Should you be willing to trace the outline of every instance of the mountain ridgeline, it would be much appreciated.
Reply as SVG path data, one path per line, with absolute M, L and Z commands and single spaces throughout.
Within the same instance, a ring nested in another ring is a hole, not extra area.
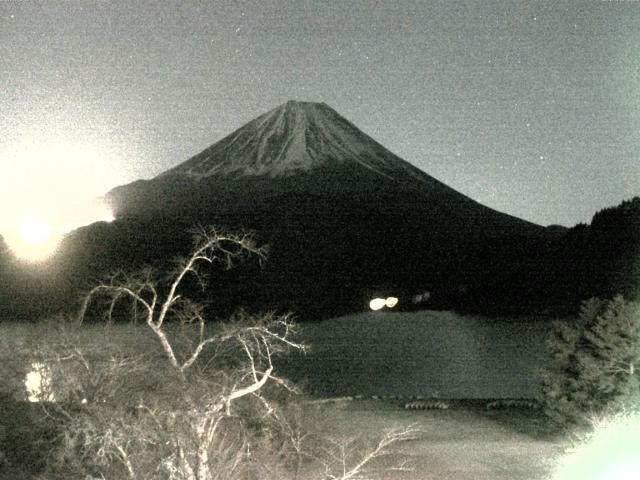
M 632 291 L 637 264 L 629 267 L 623 247 L 637 248 L 639 200 L 634 199 L 621 218 L 610 212 L 597 215 L 592 226 L 578 226 L 572 229 L 542 227 L 490 209 L 461 194 L 390 152 L 325 104 L 289 102 L 253 120 L 205 150 L 155 178 L 117 187 L 106 195 L 116 215 L 116 222 L 95 224 L 75 231 L 65 242 L 61 252 L 49 265 L 50 278 L 42 285 L 46 306 L 61 304 L 106 271 L 152 265 L 164 271 L 174 256 L 187 253 L 191 245 L 190 228 L 197 224 L 255 231 L 259 242 L 271 245 L 267 263 L 262 267 L 248 260 L 233 271 L 212 273 L 210 290 L 198 293 L 201 300 L 211 300 L 211 311 L 222 314 L 241 304 L 249 308 L 293 311 L 302 320 L 364 310 L 373 296 L 397 295 L 401 300 L 397 308 L 445 308 L 486 312 L 526 311 L 575 304 L 589 295 Z M 626 238 L 619 249 L 597 225 L 614 222 Z M 421 303 L 411 302 L 417 293 L 425 294 Z
M 510 232 L 514 230 L 532 233 L 541 228 L 527 222 L 492 210 L 453 190 L 390 152 L 325 104 L 291 101 L 255 119 L 189 160 L 149 181 L 140 181 L 114 189 L 107 195 L 117 217 L 169 215 L 200 220 L 210 214 L 250 212 L 257 210 L 270 210 L 293 199 L 296 204 L 310 198 L 313 208 L 303 213 L 311 217 L 320 216 L 323 208 L 352 210 L 359 209 L 386 215 L 405 215 L 415 213 L 436 223 L 434 227 L 440 228 L 443 223 L 463 223 L 468 227 Z
M 544 228 L 490 209 L 457 192 L 395 155 L 324 104 L 289 102 L 250 122 L 194 157 L 149 181 L 141 181 L 114 189 L 108 196 L 118 219 L 154 223 L 167 217 L 178 218 L 185 223 L 213 224 L 255 230 L 263 241 L 271 246 L 271 254 L 262 274 L 263 284 L 251 290 L 265 296 L 259 303 L 322 315 L 362 309 L 373 294 L 408 295 L 411 291 L 434 290 L 433 300 L 448 304 L 453 290 L 464 290 L 470 273 L 469 255 L 475 255 L 481 246 L 505 237 L 537 238 L 544 233 Z

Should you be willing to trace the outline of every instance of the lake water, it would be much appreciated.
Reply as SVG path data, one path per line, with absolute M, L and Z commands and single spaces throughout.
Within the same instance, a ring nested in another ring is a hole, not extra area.
M 306 355 L 295 354 L 280 361 L 280 372 L 293 380 L 307 385 L 308 390 L 321 395 L 369 395 L 438 396 L 442 398 L 532 398 L 537 395 L 539 384 L 538 370 L 547 365 L 548 355 L 545 343 L 551 324 L 551 320 L 520 319 L 491 319 L 475 316 L 461 316 L 454 313 L 425 311 L 410 313 L 375 312 L 338 318 L 315 324 L 303 325 L 301 336 L 311 349 Z

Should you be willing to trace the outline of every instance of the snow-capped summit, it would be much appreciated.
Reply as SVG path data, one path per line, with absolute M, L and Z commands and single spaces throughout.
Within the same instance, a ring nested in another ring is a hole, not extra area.
M 446 304 L 447 298 L 467 298 L 473 281 L 484 296 L 493 295 L 502 288 L 497 282 L 515 282 L 521 277 L 508 270 L 522 259 L 500 254 L 500 239 L 542 238 L 544 228 L 479 204 L 395 155 L 325 104 L 290 101 L 256 118 L 197 155 L 154 178 L 117 187 L 106 195 L 117 219 L 108 228 L 120 235 L 104 243 L 115 258 L 143 258 L 146 264 L 160 263 L 176 250 L 185 251 L 192 225 L 217 225 L 232 229 L 255 230 L 261 243 L 270 245 L 269 260 L 265 270 L 229 284 L 229 299 L 242 290 L 249 300 L 262 308 L 326 315 L 358 310 L 374 291 L 392 286 L 390 293 L 432 290 Z M 496 273 L 493 264 L 508 271 L 504 275 Z
M 487 208 L 453 189 L 392 153 L 324 103 L 289 101 L 254 119 L 195 156 L 150 180 L 142 180 L 118 187 L 108 193 L 107 198 L 117 218 L 125 216 L 149 217 L 158 216 L 175 216 L 201 222 L 212 222 L 221 215 L 242 216 L 241 221 L 245 223 L 247 212 L 267 212 L 271 216 L 277 211 L 310 210 L 301 215 L 320 218 L 319 207 L 362 213 L 393 215 L 408 221 L 408 214 L 416 217 L 412 222 L 429 226 L 430 231 L 449 231 L 455 223 L 465 229 L 476 228 L 481 231 L 501 231 L 535 227 L 529 223 Z
M 404 176 L 408 172 L 414 177 L 419 176 L 416 169 L 387 150 L 327 105 L 323 103 L 288 101 L 253 120 L 205 150 L 183 163 L 161 175 L 168 176 L 179 174 L 202 179 L 213 175 L 282 177 L 333 164 L 338 165 L 353 163 L 390 179 L 399 173 Z

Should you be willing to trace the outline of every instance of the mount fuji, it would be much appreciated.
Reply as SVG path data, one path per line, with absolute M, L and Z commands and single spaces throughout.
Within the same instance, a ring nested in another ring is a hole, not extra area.
M 531 284 L 545 283 L 535 276 L 537 257 L 529 247 L 552 236 L 548 229 L 488 208 L 453 189 L 395 155 L 325 104 L 290 101 L 256 118 L 197 155 L 153 178 L 117 187 L 105 195 L 117 219 L 111 224 L 94 225 L 77 231 L 69 241 L 74 261 L 94 275 L 101 271 L 147 264 L 166 265 L 170 258 L 188 251 L 190 244 L 189 228 L 195 225 L 211 225 L 255 231 L 259 241 L 271 247 L 265 267 L 216 277 L 215 289 L 228 303 L 292 311 L 313 317 L 322 317 L 365 309 L 373 296 L 400 296 L 399 308 L 406 308 L 415 292 L 430 292 L 428 308 L 446 308 L 505 301 L 521 302 L 531 297 Z
M 107 195 L 117 217 L 170 215 L 203 220 L 211 213 L 235 212 L 274 207 L 278 198 L 295 196 L 320 197 L 323 205 L 345 202 L 362 209 L 403 216 L 410 210 L 429 217 L 430 222 L 463 223 L 465 228 L 480 227 L 485 231 L 503 232 L 526 231 L 530 233 L 541 230 L 538 226 L 488 208 L 457 192 L 389 151 L 324 103 L 290 101 L 255 119 L 195 156 L 150 180 L 142 180 L 116 188 Z

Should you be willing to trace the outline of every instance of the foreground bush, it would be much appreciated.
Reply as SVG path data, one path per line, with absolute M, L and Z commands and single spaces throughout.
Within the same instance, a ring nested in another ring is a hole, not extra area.
M 559 425 L 565 427 L 581 426 L 588 427 L 592 421 L 619 402 L 638 397 L 638 367 L 640 363 L 640 309 L 637 303 L 628 302 L 619 296 L 609 301 L 594 298 L 583 303 L 579 318 L 573 321 L 556 321 L 549 345 L 552 356 L 552 366 L 543 373 L 542 400 L 546 414 Z

